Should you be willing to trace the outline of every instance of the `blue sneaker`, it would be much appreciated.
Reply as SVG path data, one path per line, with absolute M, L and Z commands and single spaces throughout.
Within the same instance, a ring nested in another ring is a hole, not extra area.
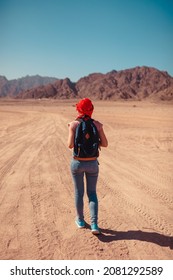
M 100 230 L 97 224 L 93 223 L 95 224 L 91 224 L 91 230 L 94 235 L 99 235 L 100 234 Z
M 76 219 L 75 222 L 79 229 L 80 228 L 84 228 L 85 227 L 85 223 L 84 220 L 82 220 Z

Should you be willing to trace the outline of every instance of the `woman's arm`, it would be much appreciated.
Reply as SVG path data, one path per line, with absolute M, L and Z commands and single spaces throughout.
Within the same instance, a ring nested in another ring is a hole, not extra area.
M 69 129 L 68 142 L 68 146 L 71 150 L 74 146 L 74 132 L 71 125 L 69 123 Z
M 103 127 L 101 127 L 100 131 L 99 129 L 100 142 L 100 146 L 105 147 L 109 146 L 108 145 L 108 141 L 104 132 Z

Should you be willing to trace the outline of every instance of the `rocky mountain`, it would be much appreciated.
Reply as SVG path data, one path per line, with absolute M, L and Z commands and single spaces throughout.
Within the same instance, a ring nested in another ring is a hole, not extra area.
M 2 76 L 0 76 L 0 97 L 4 97 L 8 96 L 9 97 L 13 97 L 17 96 L 20 92 L 23 92 L 29 89 L 34 89 L 39 86 L 41 85 L 45 85 L 51 83 L 53 83 L 59 79 L 47 77 L 42 77 L 38 75 L 34 75 L 36 76 L 27 76 L 22 78 L 10 80 L 7 80 L 6 77 Z
M 71 79 L 65 78 L 67 79 L 62 79 L 58 80 L 53 83 L 50 83 L 44 86 L 40 86 L 34 89 L 30 89 L 26 91 L 22 92 L 18 94 L 17 98 L 32 98 L 36 99 L 41 98 L 49 98 L 64 99 L 75 98 L 77 95 L 77 91 L 75 87 L 75 83 L 73 83 L 69 80 Z
M 119 71 L 114 70 L 105 74 L 99 73 L 93 73 L 87 76 L 80 79 L 75 83 L 71 82 L 69 78 L 54 81 L 46 85 L 41 85 L 41 86 L 25 90 L 17 91 L 12 95 L 18 98 L 47 98 L 62 99 L 90 97 L 96 100 L 117 100 L 121 99 L 128 100 L 128 99 L 135 100 L 151 99 L 168 100 L 173 100 L 173 78 L 167 72 L 161 71 L 151 67 L 137 67 L 125 70 Z M 0 84 L 5 84 L 5 77 L 1 77 Z
M 161 93 L 165 93 L 165 98 L 173 98 L 173 79 L 167 72 L 163 72 L 151 67 L 135 67 L 135 68 L 119 71 L 114 70 L 106 74 L 92 74 L 87 77 L 82 78 L 77 82 L 76 87 L 79 96 L 91 96 L 96 99 L 109 99 L 113 100 L 122 99 L 135 99 L 140 100 L 146 98 L 152 97 L 156 97 L 161 95 Z

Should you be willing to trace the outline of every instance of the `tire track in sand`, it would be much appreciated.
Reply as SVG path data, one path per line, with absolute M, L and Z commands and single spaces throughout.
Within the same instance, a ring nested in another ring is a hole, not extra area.
M 159 232 L 165 234 L 163 235 L 172 236 L 173 231 L 172 224 L 168 223 L 165 219 L 161 214 L 157 215 L 155 212 L 148 208 L 143 204 L 142 203 L 138 203 L 138 201 L 134 200 L 132 196 L 127 195 L 123 192 L 121 190 L 120 186 L 119 186 L 116 181 L 116 190 L 112 188 L 113 182 L 112 178 L 106 178 L 106 179 L 102 177 L 102 185 L 108 189 L 117 200 L 118 198 L 120 206 L 126 209 L 126 213 L 128 208 L 134 211 L 138 214 L 138 216 L 139 225 L 142 224 L 141 219 L 140 221 L 139 217 L 142 217 L 149 225 L 150 226 Z

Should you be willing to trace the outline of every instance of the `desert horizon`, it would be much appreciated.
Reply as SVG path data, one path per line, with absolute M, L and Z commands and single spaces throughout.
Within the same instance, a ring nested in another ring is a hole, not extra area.
M 67 148 L 68 123 L 76 117 L 75 105 L 77 100 L 24 100 L 0 99 L 0 239 L 0 260 L 7 260 L 92 260 L 114 260 L 173 260 L 173 171 L 173 102 L 127 101 L 94 101 L 94 109 L 93 118 L 103 123 L 109 144 L 107 148 L 102 148 L 98 159 L 100 171 L 97 188 L 99 204 L 99 226 L 101 230 L 101 235 L 95 236 L 91 234 L 89 213 L 87 197 L 85 192 L 85 213 L 86 229 L 78 229 L 75 224 L 74 190 L 70 170 L 70 162 L 73 152 Z

